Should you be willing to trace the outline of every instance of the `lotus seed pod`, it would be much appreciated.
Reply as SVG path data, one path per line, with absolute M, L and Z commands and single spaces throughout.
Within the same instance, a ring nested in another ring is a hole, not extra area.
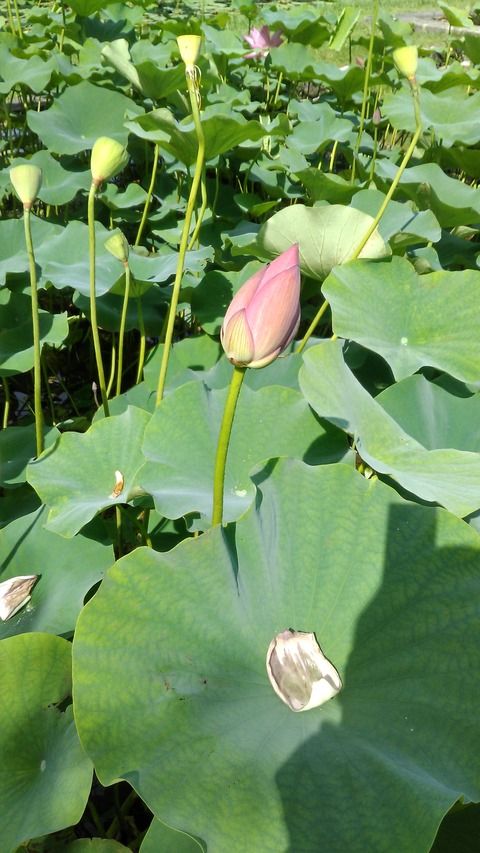
M 28 576 L 16 576 L 0 583 L 0 620 L 5 621 L 13 616 L 22 607 L 31 599 L 30 592 L 38 576 L 36 575 Z
M 397 71 L 408 79 L 413 80 L 416 74 L 418 62 L 418 50 L 416 46 L 411 45 L 409 46 L 405 46 L 395 49 L 392 54 L 393 60 Z
M 195 66 L 200 50 L 201 40 L 201 36 L 195 35 L 182 35 L 177 37 L 177 42 L 181 57 L 187 69 L 191 69 Z
M 41 186 L 42 180 L 42 170 L 38 167 L 32 164 L 25 164 L 11 168 L 9 174 L 11 183 L 17 195 L 23 204 L 25 209 L 30 209 L 37 196 Z
M 91 170 L 93 183 L 98 187 L 103 182 L 117 175 L 128 164 L 128 154 L 124 146 L 117 141 L 107 137 L 101 137 L 94 143 L 91 154 Z
M 111 236 L 104 244 L 106 249 L 116 258 L 123 263 L 126 264 L 129 256 L 129 247 L 128 242 L 122 232 L 118 231 Z
M 334 666 L 324 655 L 317 641 L 314 633 L 303 632 L 287 629 L 276 636 L 269 645 L 266 661 L 267 673 L 274 691 L 291 710 L 298 712 L 318 707 L 336 695 L 343 686 L 340 677 Z

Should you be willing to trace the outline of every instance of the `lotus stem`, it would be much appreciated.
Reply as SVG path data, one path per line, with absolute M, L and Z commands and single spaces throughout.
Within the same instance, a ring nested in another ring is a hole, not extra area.
M 366 232 L 353 252 L 347 260 L 353 260 L 359 257 L 360 254 L 377 227 L 388 205 L 413 154 L 422 131 L 422 126 L 420 110 L 418 87 L 415 79 L 409 81 L 413 98 L 415 118 L 415 132 L 400 164 L 390 187 L 375 217 Z
M 116 367 L 116 352 L 115 333 L 113 333 L 112 338 L 111 355 L 110 368 L 110 372 L 107 386 L 106 391 L 107 399 L 110 395 L 113 387 L 115 377 Z
M 105 376 L 103 364 L 97 318 L 95 278 L 95 259 L 96 255 L 95 244 L 95 226 L 94 211 L 96 187 L 95 181 L 91 183 L 88 199 L 88 214 L 90 285 L 90 317 L 99 385 L 105 417 L 109 416 L 108 396 L 106 389 Z
M 139 295 L 137 301 L 138 323 L 139 321 L 140 339 L 139 356 L 136 380 L 136 384 L 138 384 L 142 381 L 146 346 L 146 338 L 142 306 L 141 299 L 141 295 Z
M 375 217 L 366 232 L 353 252 L 346 260 L 350 261 L 358 258 L 365 246 L 377 227 L 398 185 L 404 171 L 413 154 L 422 130 L 418 87 L 414 77 L 409 81 L 413 97 L 416 129 L 409 146 L 398 168 L 394 179 Z M 296 352 L 302 352 L 306 344 L 328 307 L 329 303 L 325 301 L 320 308 L 308 329 Z
M 360 119 L 358 132 L 353 154 L 352 168 L 351 172 L 350 183 L 353 185 L 355 178 L 356 163 L 361 143 L 364 127 L 369 91 L 370 80 L 372 64 L 375 32 L 378 13 L 378 0 L 374 0 L 372 9 L 371 30 L 367 60 L 365 68 L 365 72 L 363 92 Z
M 192 218 L 196 199 L 201 180 L 205 156 L 205 141 L 200 119 L 198 100 L 198 78 L 194 67 L 193 71 L 187 70 L 186 77 L 192 112 L 197 136 L 198 146 L 194 174 L 188 199 L 179 248 L 179 254 L 169 310 L 156 396 L 156 405 L 159 405 L 163 398 L 171 346 L 181 284 L 182 280 Z
M 117 374 L 116 393 L 118 396 L 121 392 L 123 361 L 124 341 L 127 313 L 131 279 L 128 261 L 124 263 L 125 269 L 125 290 L 122 308 L 119 336 L 118 349 L 118 361 Z
M 201 206 L 198 212 L 196 225 L 188 246 L 187 251 L 191 251 L 195 244 L 199 234 L 203 218 L 207 205 L 208 200 L 207 196 L 205 166 L 202 170 L 202 176 L 200 189 L 201 193 Z
M 239 395 L 245 374 L 247 368 L 235 366 L 232 376 L 228 392 L 218 440 L 215 461 L 213 491 L 212 525 L 223 524 L 224 485 L 225 477 L 226 461 L 234 417 Z
M 8 425 L 9 414 L 10 406 L 10 392 L 8 382 L 6 377 L 2 377 L 2 383 L 4 391 L 5 401 L 4 406 L 4 410 L 2 424 L 2 428 L 5 429 Z
M 41 404 L 41 349 L 36 268 L 31 232 L 30 213 L 30 206 L 24 205 L 24 212 L 23 216 L 24 222 L 25 239 L 29 263 L 29 268 L 31 292 L 31 302 L 33 337 L 34 363 L 34 413 L 35 419 L 36 453 L 38 457 L 44 449 L 43 424 L 43 414 Z
M 155 185 L 156 177 L 158 168 L 159 154 L 159 145 L 157 142 L 154 147 L 154 155 L 152 167 L 150 183 L 148 189 L 141 220 L 136 237 L 134 245 L 139 246 L 140 242 L 147 219 Z

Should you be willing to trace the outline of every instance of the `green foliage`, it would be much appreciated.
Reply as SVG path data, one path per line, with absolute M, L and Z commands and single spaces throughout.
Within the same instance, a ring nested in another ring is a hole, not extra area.
M 366 5 L 260 4 L 237 0 L 230 7 L 75 0 L 66 5 L 3 4 L 0 52 L 0 603 L 0 853 L 106 853 L 123 850 L 157 853 L 317 851 L 332 853 L 468 853 L 478 848 L 480 787 L 478 707 L 480 556 L 479 143 L 480 55 L 471 12 L 439 2 L 450 31 L 433 47 L 420 48 L 416 81 L 398 78 L 392 50 L 421 41 L 409 23 L 380 9 L 373 36 L 370 75 L 366 81 L 371 21 Z M 221 348 L 222 323 L 233 296 L 269 278 L 263 266 L 298 242 L 302 277 L 300 326 L 275 295 L 298 282 L 296 266 L 285 272 L 255 317 L 251 292 L 235 321 L 247 337 L 256 322 L 268 340 L 280 326 L 291 343 L 268 367 L 246 370 L 228 442 L 222 524 L 212 524 L 213 491 L 218 498 L 217 444 L 233 369 Z M 265 665 L 269 643 L 286 628 L 313 633 L 344 684 L 337 696 L 298 715 L 275 694 Z M 87 229 L 91 149 L 99 137 L 113 138 L 128 150 L 124 169 L 89 196 L 95 227 Z M 33 252 L 27 246 L 22 206 L 12 187 L 10 169 L 29 163 L 42 170 L 42 183 L 30 215 Z M 195 67 L 184 66 L 176 35 L 203 36 Z M 41 363 L 34 366 L 31 281 L 38 290 Z M 120 260 L 105 249 L 106 240 L 119 233 L 130 248 Z M 11 585 L 34 575 L 30 596 L 17 592 L 13 610 Z M 43 453 L 33 422 L 39 406 L 44 414 Z M 107 388 L 99 389 L 99 361 L 103 360 Z M 175 316 L 168 313 L 173 291 L 179 297 Z M 159 394 L 159 373 L 166 365 L 164 393 Z

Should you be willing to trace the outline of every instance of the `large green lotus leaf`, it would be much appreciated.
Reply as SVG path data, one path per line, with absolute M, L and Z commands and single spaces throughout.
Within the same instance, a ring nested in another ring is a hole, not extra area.
M 95 598 L 82 610 L 74 642 L 75 713 L 80 736 L 103 785 L 125 777 L 161 820 L 204 840 L 210 853 L 274 853 L 281 851 L 388 851 L 428 853 L 442 815 L 461 796 L 479 799 L 480 775 L 475 757 L 480 747 L 477 719 L 480 690 L 474 674 L 480 664 L 478 614 L 480 539 L 469 527 L 442 510 L 406 502 L 379 480 L 368 481 L 347 465 L 310 467 L 296 460 L 279 460 L 269 477 L 258 476 L 258 502 L 233 528 L 216 528 L 199 538 L 187 540 L 166 555 L 140 548 L 112 567 Z M 275 695 L 267 679 L 265 660 L 270 640 L 286 627 L 315 632 L 324 652 L 340 673 L 345 688 L 322 707 L 296 715 Z
M 78 822 L 83 812 L 88 798 L 92 777 L 92 765 L 80 744 L 73 719 L 71 705 L 64 710 L 59 709 L 71 693 L 71 645 L 66 640 L 47 634 L 36 633 L 20 635 L 0 641 L 0 668 L 2 688 L 0 698 L 0 745 L 2 756 L 0 768 L 0 811 L 3 816 L 0 849 L 1 853 L 12 853 L 20 843 L 36 837 L 54 832 Z
M 344 118 L 339 117 L 327 103 L 321 103 L 322 110 L 318 112 L 314 120 L 302 120 L 294 127 L 293 132 L 288 135 L 286 141 L 287 147 L 294 148 L 304 154 L 309 155 L 321 150 L 333 140 L 344 142 L 348 140 L 352 132 L 352 122 Z
M 132 495 L 136 474 L 144 460 L 140 449 L 146 424 L 150 418 L 149 413 L 139 408 L 129 407 L 123 414 L 101 420 L 93 424 L 86 433 L 63 433 L 60 440 L 27 467 L 27 480 L 33 486 L 49 509 L 47 524 L 48 529 L 68 538 L 72 537 L 100 511 L 109 507 L 127 502 Z M 123 488 L 116 494 L 116 470 L 122 474 Z
M 206 23 L 202 23 L 202 28 L 205 39 L 205 52 L 214 55 L 223 55 L 227 57 L 237 57 L 244 56 L 248 48 L 244 41 L 234 32 L 230 28 L 220 29 L 210 26 Z
M 390 366 L 396 379 L 401 379 L 428 365 L 449 373 L 460 381 L 477 382 L 480 375 L 480 347 L 478 319 L 480 312 L 480 272 L 476 270 L 440 271 L 419 277 L 407 259 L 395 257 L 388 263 L 353 263 L 333 270 L 323 287 L 323 293 L 331 305 L 334 332 L 339 336 L 354 340 L 383 356 Z
M 93 15 L 99 10 L 104 8 L 115 0 L 73 0 L 69 4 L 76 14 L 83 17 Z
M 406 169 L 401 178 L 399 190 L 413 200 L 417 207 L 423 210 L 431 210 L 434 214 L 442 227 L 451 227 L 459 225 L 470 225 L 479 221 L 480 217 L 480 195 L 477 189 L 444 173 L 437 163 L 427 163 Z M 392 163 L 386 160 L 377 161 L 376 171 L 379 176 L 389 184 L 397 172 L 397 167 Z
M 29 110 L 27 114 L 27 121 L 31 130 L 36 133 L 50 152 L 61 154 L 75 154 L 86 149 L 90 149 L 99 137 L 108 136 L 126 145 L 128 137 L 128 131 L 124 125 L 125 112 L 136 115 L 142 112 L 142 108 L 129 98 L 119 92 L 99 87 L 85 81 L 68 88 L 57 98 L 49 109 L 41 112 Z
M 36 446 L 35 423 L 24 426 L 11 426 L 0 430 L 0 485 L 12 485 L 26 482 L 26 465 L 36 454 Z M 44 429 L 44 438 L 45 448 L 51 445 L 59 438 L 60 432 L 54 427 Z
M 331 205 L 311 208 L 301 204 L 296 204 L 283 209 L 271 217 L 261 228 L 257 238 L 260 248 L 271 256 L 279 254 L 295 243 L 299 243 L 301 270 L 307 275 L 315 279 L 322 280 L 329 274 L 333 266 L 347 261 L 372 223 L 373 217 L 361 211 L 339 205 Z M 361 253 L 360 258 L 381 258 L 390 254 L 390 250 L 376 228 Z
M 480 433 L 472 426 L 480 421 L 480 393 L 467 397 L 456 396 L 438 385 L 428 381 L 423 375 L 413 375 L 383 390 L 376 398 L 386 412 L 411 436 L 428 449 L 453 448 L 480 453 Z
M 125 122 L 125 126 L 133 133 L 141 138 L 160 143 L 162 149 L 168 152 L 178 160 L 188 166 L 196 161 L 198 144 L 193 119 L 187 118 L 179 123 L 168 109 L 160 108 Z M 259 122 L 254 120 L 247 121 L 237 112 L 222 113 L 218 105 L 213 105 L 202 112 L 202 127 L 205 137 L 206 159 L 210 160 L 221 154 L 231 150 L 247 140 L 259 140 L 267 133 Z
M 200 335 L 182 339 L 174 345 L 170 353 L 166 381 L 166 392 L 195 378 L 197 372 L 202 374 L 214 367 L 223 352 L 218 342 L 207 335 Z M 156 391 L 161 363 L 163 355 L 163 343 L 150 353 L 144 369 L 144 376 L 146 385 L 152 392 Z M 230 380 L 230 374 L 225 382 L 225 386 Z
M 326 173 L 315 167 L 310 167 L 297 173 L 297 177 L 306 188 L 313 201 L 329 202 L 331 204 L 349 204 L 352 198 L 364 184 L 357 183 L 353 184 L 341 176 L 333 173 Z
M 80 190 L 88 190 L 91 184 L 91 173 L 89 169 L 80 171 L 71 171 L 66 169 L 46 150 L 35 151 L 30 159 L 16 158 L 11 165 L 15 166 L 24 163 L 34 164 L 42 169 L 42 184 L 38 193 L 39 199 L 50 205 L 62 205 L 72 200 Z
M 7 275 L 22 274 L 28 282 L 28 259 L 25 242 L 25 235 L 23 219 L 7 219 L 0 222 L 0 286 L 6 285 Z M 36 255 L 42 245 L 46 245 L 63 231 L 62 227 L 32 216 L 31 223 L 32 240 Z
M 448 148 L 458 142 L 471 146 L 480 140 L 480 128 L 478 120 L 480 105 L 480 92 L 470 94 L 456 86 L 455 91 L 450 90 L 434 93 L 426 89 L 421 90 L 420 108 L 423 131 L 433 130 L 435 138 Z M 382 112 L 395 129 L 414 132 L 415 128 L 415 121 L 412 97 L 409 87 L 405 86 L 395 94 L 387 94 L 383 101 Z
M 262 18 L 269 26 L 287 34 L 289 43 L 295 42 L 319 48 L 331 35 L 330 27 L 322 9 L 312 8 L 311 4 L 296 5 L 289 9 L 285 8 L 280 9 L 275 7 L 262 9 Z
M 204 845 L 198 840 L 184 832 L 180 832 L 168 826 L 157 819 L 154 819 L 151 824 L 147 833 L 140 847 L 140 853 L 159 853 L 160 849 L 164 853 L 201 853 L 202 850 L 206 853 Z
M 200 513 L 204 527 L 211 521 L 212 505 L 212 485 L 216 446 L 227 392 L 226 388 L 211 390 L 198 381 L 181 386 L 166 398 L 154 414 L 145 432 L 143 451 L 147 461 L 138 475 L 138 483 L 153 496 L 157 510 L 169 518 L 176 518 L 192 512 Z M 305 459 L 313 464 L 332 461 L 346 454 L 347 445 L 339 431 L 325 429 L 317 420 L 299 392 L 286 387 L 270 386 L 254 391 L 244 386 L 236 411 L 229 448 L 225 482 L 224 515 L 226 521 L 237 519 L 252 503 L 256 492 L 249 475 L 254 465 L 271 456 L 291 456 Z
M 89 277 L 90 273 L 88 225 L 73 219 L 66 227 L 49 242 L 40 245 L 36 253 L 36 259 L 41 268 L 40 286 L 50 283 L 56 288 L 61 289 L 68 287 L 75 289 L 85 296 L 89 296 L 90 288 Z M 99 222 L 95 222 L 96 256 L 95 268 L 96 274 L 96 294 L 100 296 L 110 290 L 123 273 L 122 265 L 105 248 L 105 243 L 112 233 Z
M 317 414 L 340 427 L 353 436 L 358 454 L 375 471 L 390 476 L 406 489 L 424 500 L 440 503 L 456 515 L 462 517 L 480 508 L 480 454 L 451 448 L 427 450 L 428 440 L 420 443 L 398 424 L 363 387 L 351 372 L 343 360 L 341 342 L 328 341 L 311 348 L 304 355 L 304 366 L 300 372 L 299 381 L 304 395 Z
M 471 17 L 469 15 L 465 10 L 454 5 L 439 0 L 438 5 L 450 26 L 459 27 L 470 28 L 473 26 Z
M 33 367 L 34 360 L 33 341 L 33 334 L 30 297 L 26 294 L 4 290 L 0 295 L 0 375 L 7 376 L 28 371 Z M 47 343 L 52 346 L 59 346 L 68 335 L 68 327 L 67 314 L 51 314 L 40 309 L 39 314 L 40 338 L 42 346 Z
M 435 215 L 430 211 L 416 211 L 411 202 L 397 202 L 390 200 L 378 226 L 378 231 L 385 242 L 392 241 L 393 245 L 403 247 L 412 243 L 416 245 L 420 242 L 437 243 L 441 237 L 441 229 Z M 377 190 L 365 188 L 352 197 L 351 206 L 372 216 L 376 215 L 385 198 L 385 194 Z
M 137 41 L 133 46 L 130 57 L 128 41 L 124 39 L 118 39 L 102 47 L 102 58 L 111 65 L 144 95 L 155 100 L 165 98 L 185 85 L 185 72 L 182 62 L 173 67 L 164 67 L 170 62 L 171 50 L 170 44 L 154 44 L 146 40 Z
M 340 67 L 334 64 L 318 60 L 313 50 L 307 46 L 303 46 L 297 43 L 291 43 L 280 46 L 272 52 L 272 66 L 275 70 L 280 71 L 290 80 L 320 80 L 332 89 L 341 103 L 350 100 L 354 94 L 362 91 L 364 75 L 363 69 L 354 64 Z
M 23 484 L 14 488 L 5 490 L 4 494 L 0 499 L 0 530 L 7 526 L 11 522 L 39 508 L 40 504 L 40 500 L 32 488 L 27 484 Z
M 44 506 L 35 511 L 12 522 L 0 531 L 0 563 L 2 567 L 0 582 L 19 575 L 35 574 L 39 576 L 31 594 L 31 601 L 16 614 L 5 622 L 0 622 L 0 638 L 28 632 L 42 632 L 65 635 L 72 632 L 87 593 L 101 578 L 113 561 L 112 548 L 80 534 L 71 540 L 67 540 L 44 528 L 47 512 Z
M 12 54 L 6 44 L 1 44 L 0 49 L 0 64 L 2 81 L 0 81 L 0 94 L 6 95 L 17 85 L 27 87 L 37 94 L 46 89 L 53 73 L 56 69 L 56 64 L 53 56 L 46 60 L 35 54 L 29 57 L 17 57 Z

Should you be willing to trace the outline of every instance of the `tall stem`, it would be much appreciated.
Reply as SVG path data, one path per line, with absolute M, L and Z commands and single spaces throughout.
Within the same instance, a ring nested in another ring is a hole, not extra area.
M 414 104 L 415 120 L 416 128 L 410 143 L 398 168 L 393 181 L 374 219 L 353 252 L 348 258 L 348 260 L 357 259 L 377 227 L 390 201 L 413 154 L 422 130 L 418 90 L 416 82 L 410 82 Z
M 228 393 L 221 425 L 217 447 L 214 472 L 212 525 L 221 524 L 223 519 L 224 485 L 227 454 L 236 407 L 244 376 L 247 368 L 235 366 Z
M 119 334 L 118 351 L 118 359 L 117 374 L 116 393 L 118 396 L 121 392 L 121 388 L 123 364 L 123 359 L 124 341 L 128 304 L 130 289 L 130 269 L 127 261 L 125 263 L 125 292 L 123 302 Z
M 155 185 L 158 166 L 159 154 L 159 145 L 157 142 L 154 147 L 154 157 L 152 167 L 151 178 L 140 224 L 138 230 L 134 245 L 138 246 L 140 242 L 147 218 Z
M 30 214 L 30 208 L 24 206 L 24 224 L 25 238 L 29 264 L 31 292 L 31 302 L 33 337 L 34 363 L 34 402 L 36 449 L 37 457 L 44 449 L 43 426 L 43 414 L 41 406 L 41 350 L 37 282 L 35 259 L 31 233 Z
M 89 193 L 88 200 L 88 221 L 89 243 L 89 262 L 90 284 L 90 316 L 96 363 L 100 390 L 105 417 L 109 417 L 109 410 L 104 371 L 97 318 L 95 279 L 95 227 L 94 208 L 95 202 L 96 184 L 92 182 Z
M 137 302 L 138 319 L 139 323 L 140 339 L 139 355 L 136 380 L 136 384 L 139 384 L 142 380 L 146 346 L 146 337 L 141 298 L 141 294 L 138 295 Z
M 173 337 L 174 326 L 189 237 L 190 227 L 199 186 L 201 181 L 203 167 L 205 155 L 205 141 L 201 123 L 197 98 L 198 91 L 195 75 L 187 73 L 186 76 L 191 106 L 198 142 L 198 146 L 194 174 L 188 200 L 181 236 L 177 266 L 170 305 L 157 389 L 156 406 L 160 403 L 163 397 L 171 345 Z
M 350 261 L 358 258 L 365 246 L 377 227 L 396 189 L 404 171 L 408 164 L 414 151 L 422 131 L 422 127 L 421 118 L 418 87 L 415 78 L 409 81 L 411 88 L 414 105 L 415 122 L 416 128 L 409 146 L 398 168 L 394 179 L 375 217 L 369 227 L 352 253 L 346 258 L 344 262 Z M 314 319 L 310 325 L 297 351 L 302 351 L 324 313 L 327 309 L 329 304 L 326 300 L 319 309 Z
M 368 54 L 365 69 L 365 74 L 359 128 L 353 155 L 352 168 L 351 172 L 350 183 L 354 184 L 355 176 L 356 163 L 360 148 L 364 128 L 370 81 L 373 53 L 375 31 L 378 13 L 378 0 L 374 0 L 372 11 L 371 29 Z
M 8 425 L 10 405 L 10 399 L 11 401 L 9 386 L 6 377 L 2 377 L 2 382 L 4 391 L 5 401 L 4 406 L 4 410 L 2 424 L 2 428 L 5 429 Z

